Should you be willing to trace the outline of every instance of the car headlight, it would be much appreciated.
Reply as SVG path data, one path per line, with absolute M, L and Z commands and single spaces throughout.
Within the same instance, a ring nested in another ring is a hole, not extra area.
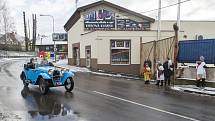
M 48 69 L 48 74 L 51 75 L 52 75 L 54 70 L 50 69 L 49 71 Z

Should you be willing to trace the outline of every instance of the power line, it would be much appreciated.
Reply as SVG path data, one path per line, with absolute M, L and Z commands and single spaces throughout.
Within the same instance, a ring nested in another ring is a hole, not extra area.
M 179 3 L 175 3 L 175 4 L 168 5 L 168 6 L 161 7 L 161 9 L 162 9 L 174 6 L 179 4 Z M 154 11 L 157 11 L 159 9 L 154 9 L 152 10 L 147 11 L 143 12 L 139 12 L 142 13 L 146 13 Z M 186 0 L 181 2 L 180 3 L 184 3 L 192 0 Z

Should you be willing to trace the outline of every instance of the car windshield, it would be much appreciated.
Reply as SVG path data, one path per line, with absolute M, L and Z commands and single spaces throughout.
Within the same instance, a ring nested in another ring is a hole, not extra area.
M 43 59 L 36 59 L 34 62 L 35 66 L 37 67 L 50 66 L 54 66 L 49 64 L 52 62 L 47 61 L 49 60 Z

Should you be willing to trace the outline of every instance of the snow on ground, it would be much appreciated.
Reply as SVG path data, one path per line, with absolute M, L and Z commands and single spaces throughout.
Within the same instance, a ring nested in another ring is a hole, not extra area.
M 22 119 L 17 115 L 8 111 L 3 110 L 3 111 L 0 112 L 0 120 L 3 121 L 22 121 Z
M 210 95 L 215 96 L 215 88 L 208 87 L 202 88 L 197 87 L 194 85 L 176 85 L 170 88 L 177 91 L 187 92 L 199 94 Z
M 57 66 L 68 68 L 72 71 L 75 72 L 92 72 L 88 69 L 83 67 L 79 67 L 68 65 L 68 60 L 66 59 L 62 60 L 60 60 L 54 64 Z
M 89 68 L 79 67 L 68 65 L 68 60 L 66 59 L 63 60 L 60 60 L 56 63 L 54 64 L 57 66 L 65 67 L 70 69 L 71 71 L 78 72 L 89 72 L 93 74 L 105 76 L 116 77 L 122 78 L 133 79 L 141 79 L 137 77 L 128 76 L 126 76 L 119 74 L 112 74 L 101 72 L 101 69 L 100 72 L 93 72 L 88 69 Z
M 0 50 L 0 56 L 34 56 L 35 54 L 35 52 L 28 52 L 14 51 L 6 51 Z
M 141 79 L 139 77 L 127 76 L 126 76 L 119 74 L 112 74 L 100 72 L 90 72 L 93 74 L 105 76 L 116 77 L 121 78 L 134 79 Z
M 190 80 L 195 81 L 197 79 L 189 78 L 178 78 L 176 79 L 186 80 Z M 206 80 L 206 82 L 215 82 L 214 80 Z
M 0 63 L 13 60 L 23 60 L 23 58 L 0 58 Z

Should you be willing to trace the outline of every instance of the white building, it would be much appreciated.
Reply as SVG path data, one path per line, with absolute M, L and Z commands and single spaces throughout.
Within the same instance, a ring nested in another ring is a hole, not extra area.
M 67 22 L 64 27 L 68 34 L 68 60 L 69 64 L 74 65 L 89 67 L 93 70 L 102 70 L 106 71 L 126 73 L 135 74 L 139 74 L 140 68 L 140 44 L 143 43 L 156 40 L 157 38 L 157 23 L 154 19 L 132 11 L 120 6 L 102 0 L 79 8 L 74 13 Z M 215 32 L 214 30 L 215 26 L 215 21 L 181 21 L 180 40 L 195 39 L 197 37 L 201 38 L 203 35 L 203 38 L 215 38 Z M 161 35 L 160 39 L 169 37 L 174 36 L 173 25 L 177 21 L 161 21 Z

